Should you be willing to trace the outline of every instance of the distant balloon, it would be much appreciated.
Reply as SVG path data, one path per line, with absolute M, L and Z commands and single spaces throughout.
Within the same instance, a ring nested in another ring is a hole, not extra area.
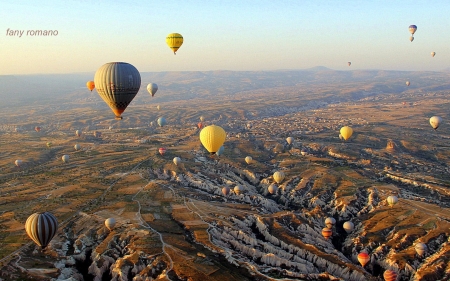
M 147 90 L 151 95 L 153 97 L 157 91 L 158 89 L 158 88 L 157 84 L 153 83 L 151 83 L 147 85 Z
M 160 148 L 159 149 L 159 153 L 163 156 L 165 154 L 166 150 L 166 148 L 162 147 Z
M 137 94 L 141 85 L 141 77 L 139 71 L 131 64 L 123 62 L 112 62 L 105 64 L 98 69 L 95 74 L 94 80 L 97 91 L 100 96 L 111 109 L 114 113 L 116 119 L 122 119 L 122 114 Z
M 354 230 L 354 224 L 350 221 L 348 221 L 344 223 L 343 226 L 344 230 L 349 234 L 350 233 Z
M 29 216 L 25 224 L 25 228 L 26 232 L 31 239 L 40 247 L 45 248 L 49 243 L 52 239 L 56 233 L 58 228 L 58 224 L 57 220 L 55 216 L 48 212 L 42 212 L 44 213 L 38 212 L 40 213 L 35 213 Z
M 442 122 L 442 118 L 438 116 L 434 116 L 432 117 L 431 117 L 429 121 L 431 126 L 432 126 L 434 130 L 438 129 L 438 128 Z
M 202 129 L 203 127 L 203 123 L 201 122 L 200 121 L 197 125 L 199 129 Z
M 246 125 L 247 129 L 251 129 L 252 128 L 252 124 L 251 123 L 247 123 Z
M 415 249 L 418 255 L 420 256 L 424 255 L 427 250 L 428 249 L 426 244 L 422 243 L 418 243 L 415 245 Z
M 289 145 L 290 145 L 294 142 L 294 138 L 292 137 L 287 137 L 286 140 Z
M 172 50 L 175 55 L 177 51 L 180 48 L 183 43 L 183 38 L 181 34 L 177 33 L 170 33 L 166 38 L 166 43 Z
M 352 136 L 353 132 L 352 128 L 348 126 L 345 126 L 340 129 L 340 133 L 345 141 L 349 139 Z
M 253 162 L 253 158 L 251 156 L 247 156 L 246 158 L 245 156 L 245 160 L 247 164 L 251 164 Z
M 175 165 L 179 166 L 178 165 L 180 162 L 181 164 L 181 158 L 179 157 L 174 157 L 173 161 Z
M 275 182 L 279 184 L 284 180 L 285 176 L 285 174 L 281 171 L 277 171 L 273 174 L 273 178 Z
M 224 150 L 224 146 L 221 146 L 217 152 L 216 153 L 217 156 L 219 156 L 223 154 Z
M 156 109 L 157 107 L 157 110 L 160 110 L 161 106 L 160 108 L 160 105 L 157 105 Z
M 205 119 L 204 116 L 200 116 L 199 118 L 201 122 L 204 122 Z
M 363 267 L 369 262 L 370 262 L 370 256 L 369 254 L 365 252 L 362 252 L 358 254 L 357 258 L 360 263 Z
M 393 196 L 388 196 L 386 200 L 390 207 L 393 207 L 396 203 L 397 205 L 398 199 L 397 197 L 392 195 Z
M 324 238 L 328 240 L 332 235 L 332 230 L 328 228 L 323 228 L 322 230 L 322 234 Z
M 414 42 L 414 37 L 412 36 L 411 35 L 409 39 L 411 43 L 413 40 Z
M 153 127 L 154 126 L 154 122 L 152 120 L 149 125 L 151 126 L 149 127 Z
M 167 123 L 166 119 L 164 117 L 160 117 L 157 121 L 158 125 L 161 127 L 165 126 Z
M 230 192 L 230 188 L 226 186 L 222 188 L 222 192 L 225 196 L 229 194 Z
M 413 36 L 416 31 L 417 29 L 417 26 L 415 25 L 410 25 L 409 27 L 409 31 Z
M 242 193 L 244 188 L 242 187 L 244 186 L 236 185 L 234 188 L 234 192 L 238 195 Z
M 102 134 L 102 133 L 98 131 L 94 131 L 93 134 L 94 137 L 96 138 L 100 138 Z
M 332 229 L 336 222 L 336 220 L 332 217 L 328 217 L 325 221 L 325 223 L 327 227 L 328 228 Z
M 75 144 L 74 147 L 75 150 L 80 150 L 81 148 L 80 144 Z
M 35 130 L 36 132 L 40 132 L 41 131 L 41 127 L 37 126 L 36 125 Z
M 76 130 L 75 132 L 76 136 L 80 137 L 82 135 L 82 131 L 80 130 Z
M 406 81 L 406 85 L 409 86 L 410 86 L 410 82 L 408 81 Z
M 95 87 L 95 85 L 94 81 L 88 81 L 86 84 L 87 88 L 92 92 L 92 91 Z
M 218 151 L 225 141 L 226 137 L 226 133 L 224 129 L 222 127 L 214 125 L 210 125 L 202 129 L 200 133 L 200 140 L 202 144 L 206 149 L 206 150 L 212 154 L 216 153 Z
M 106 219 L 105 222 L 105 226 L 110 230 L 108 231 L 112 231 L 113 230 L 116 223 L 116 220 L 115 219 L 111 217 L 111 218 Z
M 69 161 L 69 155 L 63 155 L 62 157 L 62 161 L 65 163 L 68 163 Z
M 19 159 L 17 160 L 15 160 L 15 164 L 18 168 L 19 167 L 22 165 L 23 161 Z
M 344 140 L 344 139 L 342 135 L 343 134 L 339 134 L 339 138 L 340 140 Z
M 46 145 L 46 146 L 50 148 L 52 145 L 52 143 L 51 142 L 47 142 Z
M 304 156 L 308 155 L 308 151 L 307 150 L 303 148 L 301 151 L 301 155 Z
M 348 62 L 348 66 L 351 66 L 351 62 Z
M 110 132 L 113 128 L 113 126 L 109 126 L 108 130 L 109 128 Z
M 275 184 L 273 183 L 269 185 L 268 190 L 270 194 L 276 194 L 278 189 L 278 186 Z
M 431 56 L 434 57 L 436 53 L 437 52 L 431 52 Z
M 385 281 L 396 281 L 397 279 L 397 273 L 391 270 L 386 270 L 383 275 Z

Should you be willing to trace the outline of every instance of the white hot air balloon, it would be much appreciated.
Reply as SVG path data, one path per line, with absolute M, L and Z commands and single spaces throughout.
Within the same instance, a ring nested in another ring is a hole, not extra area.
M 178 166 L 179 163 L 181 163 L 181 158 L 179 157 L 175 157 L 173 160 L 174 164 Z
M 111 217 L 111 218 L 106 219 L 105 222 L 105 226 L 111 231 L 112 231 L 116 223 L 116 220 L 115 219 Z
M 243 191 L 243 187 L 239 185 L 236 185 L 234 188 L 234 192 L 238 195 L 242 193 Z
M 75 144 L 74 147 L 74 149 L 78 151 L 79 150 L 81 149 L 81 145 L 79 144 Z
M 153 83 L 151 83 L 147 85 L 147 90 L 151 95 L 153 97 L 157 91 L 158 89 L 158 88 L 157 84 Z
M 15 164 L 18 168 L 19 167 L 22 165 L 23 161 L 19 159 L 17 160 L 15 160 Z
M 431 126 L 432 126 L 434 130 L 437 130 L 440 125 L 442 122 L 442 118 L 438 116 L 434 116 L 432 117 L 431 117 L 429 121 Z
M 422 243 L 421 244 L 420 242 L 415 245 L 415 249 L 417 253 L 419 256 L 423 256 L 426 253 L 427 249 L 428 249 L 426 244 Z
M 336 221 L 333 217 L 328 217 L 325 221 L 325 223 L 327 227 L 327 228 L 332 229 L 333 226 L 335 225 Z
M 354 230 L 354 224 L 350 221 L 348 221 L 344 223 L 343 226 L 344 230 L 349 234 L 350 233 Z
M 396 203 L 397 205 L 398 199 L 397 197 L 392 195 L 393 196 L 388 196 L 386 200 L 390 207 L 393 207 Z
M 278 186 L 275 184 L 273 183 L 269 185 L 268 190 L 270 194 L 276 194 L 278 189 Z
M 68 163 L 69 161 L 69 155 L 63 155 L 62 157 L 62 161 L 65 163 Z

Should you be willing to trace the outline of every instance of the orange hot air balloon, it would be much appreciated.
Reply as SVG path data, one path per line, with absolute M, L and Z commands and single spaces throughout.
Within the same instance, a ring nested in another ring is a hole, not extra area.
M 159 149 L 159 153 L 163 156 L 165 154 L 166 150 L 167 149 L 162 147 L 160 148 Z
M 95 87 L 95 85 L 94 81 L 88 81 L 86 84 L 87 88 L 92 92 L 92 91 Z
M 397 273 L 391 270 L 386 270 L 383 275 L 385 281 L 396 281 L 397 277 Z
M 42 127 L 36 126 L 35 129 L 36 132 L 40 132 L 41 128 Z
M 203 123 L 201 122 L 200 121 L 197 125 L 199 129 L 202 129 L 203 127 Z
M 322 234 L 324 238 L 328 240 L 332 235 L 332 230 L 328 228 L 323 228 L 322 230 Z
M 370 261 L 370 257 L 368 253 L 364 252 L 362 252 L 358 254 L 357 258 L 360 263 L 363 267 Z

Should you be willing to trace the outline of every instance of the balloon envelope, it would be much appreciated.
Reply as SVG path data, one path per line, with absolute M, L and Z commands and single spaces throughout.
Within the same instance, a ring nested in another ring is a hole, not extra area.
M 183 38 L 181 34 L 177 33 L 172 33 L 166 36 L 166 43 L 172 51 L 173 51 L 175 55 L 177 51 L 180 48 L 183 43 Z
M 92 92 L 92 91 L 95 87 L 95 85 L 94 81 L 88 81 L 86 84 L 87 88 Z
M 42 127 L 36 126 L 35 129 L 36 132 L 40 132 L 41 128 Z
M 350 221 L 348 221 L 344 223 L 343 226 L 344 230 L 349 234 L 350 233 L 354 230 L 354 224 Z
M 322 230 L 322 234 L 325 239 L 329 239 L 332 235 L 332 230 L 328 228 L 323 228 Z
M 353 132 L 352 128 L 348 126 L 345 126 L 340 129 L 340 133 L 345 141 L 346 140 L 347 140 L 352 136 Z
M 159 153 L 163 156 L 165 154 L 166 150 L 167 149 L 162 147 L 160 148 L 159 149 Z
M 230 188 L 225 186 L 225 187 L 222 188 L 222 192 L 224 195 L 228 195 L 230 192 Z
M 392 207 L 393 206 L 398 202 L 398 198 L 395 196 L 388 196 L 386 200 L 387 200 L 387 203 L 390 204 L 388 205 Z
M 200 140 L 202 144 L 206 149 L 206 150 L 212 154 L 216 153 L 223 144 L 225 141 L 226 137 L 226 133 L 224 129 L 222 127 L 214 125 L 210 125 L 202 129 L 200 133 Z
M 20 167 L 23 162 L 24 161 L 17 159 L 19 160 L 15 160 L 15 165 L 18 167 Z
M 69 155 L 63 155 L 62 157 L 62 161 L 65 163 L 68 163 L 69 161 Z
M 177 165 L 180 163 L 181 163 L 181 158 L 179 157 L 175 157 L 173 160 L 174 164 Z
M 286 140 L 289 145 L 290 145 L 294 142 L 294 138 L 292 137 L 287 137 L 287 139 Z
M 115 219 L 111 217 L 111 218 L 106 219 L 105 222 L 105 226 L 111 231 L 114 227 L 116 223 L 116 220 Z
M 417 28 L 417 26 L 415 25 L 410 25 L 409 27 L 409 31 L 412 35 L 416 32 Z
M 270 194 L 276 194 L 277 190 L 278 190 L 278 186 L 275 184 L 273 183 L 269 185 L 268 190 Z
M 57 219 L 51 213 L 47 212 L 41 213 L 35 213 L 28 217 L 27 222 L 26 220 L 25 226 L 26 232 L 31 239 L 39 246 L 45 248 L 49 243 L 56 233 L 57 232 L 58 224 Z
M 81 149 L 81 146 L 79 144 L 75 144 L 74 147 L 75 150 L 77 150 Z
M 157 84 L 153 83 L 151 83 L 147 85 L 147 90 L 151 95 L 153 97 L 157 91 L 158 89 L 158 88 Z
M 370 261 L 370 257 L 368 253 L 364 252 L 362 252 L 358 254 L 357 258 L 360 263 L 363 267 Z
M 245 156 L 245 160 L 247 164 L 251 164 L 253 160 L 251 156 L 247 156 L 246 158 Z
M 80 137 L 82 135 L 82 131 L 80 130 L 76 130 L 75 132 L 76 136 Z
M 437 52 L 431 52 L 431 56 L 434 57 L 436 53 Z
M 164 117 L 160 117 L 157 121 L 158 125 L 161 127 L 165 126 L 167 123 L 166 119 Z
M 348 62 L 348 66 L 351 66 L 351 62 Z
M 386 270 L 383 275 L 385 281 L 396 281 L 397 279 L 397 273 L 391 270 Z
M 221 146 L 217 152 L 216 153 L 217 156 L 219 156 L 223 154 L 224 150 L 224 146 Z
M 418 243 L 415 245 L 415 249 L 417 253 L 417 254 L 421 256 L 424 255 L 427 250 L 428 249 L 426 244 L 422 243 Z
M 438 116 L 435 116 L 431 117 L 429 121 L 431 126 L 432 126 L 434 130 L 436 130 L 442 122 L 442 118 Z
M 408 86 L 410 86 L 410 82 L 408 81 L 407 80 L 405 84 Z
M 284 180 L 285 176 L 285 174 L 284 173 L 280 171 L 276 171 L 273 175 L 273 178 L 275 182 L 279 184 L 280 183 Z
M 121 115 L 134 98 L 138 92 L 141 84 L 141 77 L 139 71 L 131 64 L 123 62 L 113 62 L 105 64 L 98 69 L 95 74 L 94 80 L 97 91 L 100 96 L 111 109 L 114 113 L 117 119 L 122 119 Z
M 236 185 L 234 188 L 234 192 L 238 195 L 242 193 L 243 191 L 243 187 L 239 185 Z
M 329 227 L 330 229 L 335 225 L 336 221 L 333 217 L 328 217 L 325 221 L 325 223 L 328 229 Z

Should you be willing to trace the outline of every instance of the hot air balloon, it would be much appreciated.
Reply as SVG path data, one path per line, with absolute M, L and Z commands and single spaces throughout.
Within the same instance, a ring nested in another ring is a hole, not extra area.
M 169 47 L 170 48 L 171 48 L 175 55 L 177 51 L 181 46 L 183 43 L 183 38 L 181 34 L 177 33 L 170 33 L 166 38 L 166 42 Z
M 88 81 L 86 84 L 87 88 L 92 92 L 92 91 L 95 87 L 95 85 L 94 81 Z
M 386 200 L 390 207 L 392 207 L 398 202 L 398 198 L 396 196 L 390 195 L 392 196 L 388 196 Z
M 391 270 L 386 270 L 383 275 L 385 281 L 396 281 L 397 279 L 397 273 Z
M 409 86 L 410 86 L 410 82 L 408 81 L 406 81 L 406 85 Z
M 46 146 L 50 148 L 52 145 L 52 143 L 51 142 L 47 142 L 46 145 Z
M 153 83 L 151 83 L 147 85 L 147 90 L 151 95 L 153 97 L 157 91 L 158 89 L 158 88 L 157 84 Z
M 424 255 L 427 250 L 427 245 L 423 243 L 420 243 L 420 242 L 415 245 L 415 249 L 418 255 L 420 256 Z
M 285 174 L 284 173 L 280 171 L 276 171 L 273 175 L 273 178 L 275 182 L 279 184 L 284 180 L 285 176 Z
M 328 228 L 332 229 L 336 222 L 336 220 L 332 217 L 328 217 L 325 221 L 325 223 L 327 227 Z
M 81 149 L 81 146 L 79 144 L 75 144 L 74 147 L 75 150 L 77 150 Z
M 348 62 L 348 66 L 351 66 L 351 62 Z
M 19 160 L 15 160 L 15 165 L 18 167 L 20 167 L 23 162 L 22 160 L 18 159 Z
M 116 220 L 115 219 L 111 217 L 111 218 L 106 219 L 105 222 L 105 226 L 110 230 L 108 231 L 112 231 L 116 223 Z
M 100 133 L 102 132 L 96 131 L 95 132 L 94 130 L 93 135 L 95 138 L 100 138 L 102 134 Z
M 65 163 L 68 163 L 69 161 L 69 155 L 63 155 L 62 157 L 62 161 Z
M 222 188 L 222 192 L 225 196 L 229 194 L 230 192 L 230 188 L 226 186 Z
M 344 230 L 349 234 L 350 233 L 354 230 L 354 224 L 350 221 L 348 221 L 344 223 L 343 226 Z
M 431 52 L 431 56 L 434 57 L 436 53 L 437 52 Z
M 203 127 L 203 123 L 201 122 L 200 121 L 197 125 L 199 129 L 202 129 Z
M 201 122 L 204 122 L 205 119 L 204 116 L 200 116 L 199 118 Z
M 245 160 L 247 164 L 251 164 L 253 161 L 253 160 L 251 156 L 247 156 L 246 158 L 245 156 Z
M 110 132 L 113 128 L 113 126 L 109 126 L 108 130 L 109 128 Z
M 167 123 L 166 119 L 164 117 L 160 117 L 157 121 L 158 125 L 161 127 L 165 126 Z
M 156 106 L 157 110 L 161 110 L 159 109 L 161 108 L 160 105 L 158 105 Z
M 226 133 L 224 129 L 222 127 L 214 125 L 210 125 L 202 129 L 200 133 L 200 140 L 202 144 L 206 149 L 206 150 L 212 154 L 216 153 L 223 144 L 225 141 L 226 137 Z
M 243 187 L 239 185 L 236 185 L 234 188 L 234 192 L 238 195 L 242 193 L 243 191 Z
M 275 184 L 273 183 L 269 185 L 268 190 L 270 194 L 276 194 L 277 190 L 278 190 L 278 186 Z
M 332 235 L 332 230 L 328 228 L 323 228 L 322 230 L 322 234 L 325 239 L 329 239 Z
M 432 126 L 434 130 L 436 130 L 442 122 L 442 118 L 438 116 L 435 116 L 431 117 L 429 121 L 431 126 Z
M 353 132 L 352 128 L 348 126 L 345 126 L 340 129 L 340 133 L 345 141 L 349 139 L 352 136 Z
M 107 63 L 100 67 L 95 74 L 94 80 L 97 91 L 100 96 L 108 105 L 114 113 L 116 119 L 122 119 L 122 114 L 134 98 L 138 92 L 141 84 L 141 77 L 138 70 L 131 64 L 123 62 L 110 62 L 112 63 Z
M 219 156 L 223 154 L 224 150 L 224 146 L 221 146 L 217 152 L 216 153 L 217 156 Z
M 414 39 L 413 35 L 412 37 L 411 35 L 409 39 L 410 41 L 411 43 Z
M 290 145 L 294 142 L 294 138 L 292 137 L 287 137 L 286 140 L 289 145 Z
M 165 154 L 166 150 L 166 148 L 162 147 L 158 149 L 160 150 L 159 151 L 160 155 L 164 156 L 163 155 Z
M 76 136 L 80 137 L 82 135 L 82 131 L 80 130 L 76 130 L 75 132 Z
M 36 126 L 35 129 L 36 132 L 40 132 L 41 128 L 42 127 Z
M 365 252 L 362 252 L 358 254 L 357 258 L 360 263 L 363 267 L 369 262 L 370 262 L 370 256 L 369 254 Z
M 173 160 L 174 164 L 177 165 L 180 163 L 181 163 L 181 158 L 179 157 L 175 157 Z
M 417 26 L 415 25 L 410 25 L 409 27 L 409 31 L 413 36 L 416 31 L 417 29 Z
M 38 212 L 40 213 L 35 213 L 29 216 L 25 224 L 25 228 L 26 232 L 31 239 L 39 246 L 43 249 L 47 246 L 56 233 L 57 232 L 58 224 L 57 220 L 55 216 L 48 212 Z
M 251 129 L 252 128 L 252 124 L 251 123 L 247 123 L 246 125 L 247 129 Z

